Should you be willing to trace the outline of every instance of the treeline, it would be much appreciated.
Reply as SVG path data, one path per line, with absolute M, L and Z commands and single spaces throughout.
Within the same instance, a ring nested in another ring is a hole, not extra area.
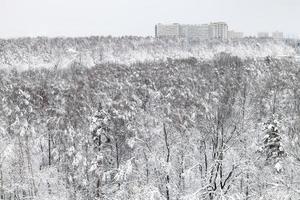
M 170 59 L 165 62 L 136 63 L 131 65 L 105 64 L 87 68 L 78 63 L 64 69 L 44 69 L 20 71 L 14 69 L 1 71 L 0 76 L 0 175 L 0 199 L 11 200 L 24 199 L 79 199 L 136 200 L 251 199 L 300 199 L 300 143 L 299 139 L 300 101 L 300 69 L 298 65 L 288 60 L 280 60 L 268 57 L 263 60 L 242 60 L 238 57 L 223 53 L 216 56 L 211 61 L 200 61 L 194 58 L 174 60 Z
M 278 41 L 270 39 L 263 39 L 247 38 L 235 41 L 225 42 L 216 40 L 202 41 L 190 41 L 178 38 L 164 38 L 160 39 L 151 37 L 135 37 L 131 36 L 125 37 L 101 37 L 96 36 L 92 37 L 70 38 L 49 38 L 43 37 L 0 40 L 0 69 L 4 67 L 9 68 L 16 67 L 20 69 L 29 69 L 45 67 L 46 68 L 61 68 L 70 66 L 72 63 L 79 62 L 89 67 L 104 63 L 133 64 L 137 62 L 150 62 L 165 61 L 169 58 L 174 59 L 186 59 L 190 57 L 194 57 L 198 59 L 212 59 L 214 55 L 222 52 L 226 52 L 242 58 L 254 58 L 270 56 L 292 56 L 295 54 L 297 47 L 294 42 L 290 42 Z

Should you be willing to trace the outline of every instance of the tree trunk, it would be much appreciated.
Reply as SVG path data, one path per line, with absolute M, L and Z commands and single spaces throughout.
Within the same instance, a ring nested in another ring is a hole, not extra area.
M 115 142 L 116 154 L 116 165 L 118 171 L 119 169 L 120 164 L 119 157 L 119 150 L 118 141 L 116 138 Z M 121 186 L 119 182 L 118 184 L 118 189 L 120 189 L 120 185 Z
M 4 182 L 3 177 L 2 167 L 0 164 L 0 181 L 1 179 L 0 188 L 1 186 L 0 191 L 0 199 L 3 200 L 5 198 L 4 191 L 4 185 L 3 180 Z
M 166 161 L 169 168 L 170 158 L 170 147 L 168 141 L 168 135 L 166 129 L 165 124 L 163 124 L 163 128 L 164 134 L 165 143 L 167 151 L 167 154 Z M 166 199 L 169 200 L 170 200 L 170 195 L 169 186 L 170 182 L 169 169 L 168 169 L 166 177 Z
M 49 129 L 48 132 L 48 165 L 51 166 L 51 135 Z

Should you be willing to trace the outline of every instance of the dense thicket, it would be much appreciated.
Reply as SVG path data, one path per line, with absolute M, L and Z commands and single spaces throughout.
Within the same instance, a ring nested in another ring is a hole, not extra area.
M 245 60 L 226 54 L 219 54 L 211 61 L 200 61 L 194 58 L 175 60 L 170 59 L 166 62 L 135 63 L 131 65 L 105 64 L 87 68 L 77 63 L 66 69 L 49 69 L 29 70 L 21 72 L 16 70 L 2 70 L 0 74 L 0 170 L 0 199 L 66 199 L 153 200 L 164 199 L 168 200 L 183 199 L 300 199 L 300 143 L 299 139 L 300 105 L 300 66 L 288 60 L 280 60 L 268 57 L 264 61 Z

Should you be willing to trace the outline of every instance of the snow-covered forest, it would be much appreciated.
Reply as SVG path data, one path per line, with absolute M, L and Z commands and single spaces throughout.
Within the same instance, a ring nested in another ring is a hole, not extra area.
M 89 67 L 105 63 L 116 63 L 129 65 L 138 62 L 165 61 L 169 58 L 178 59 L 193 57 L 202 60 L 212 59 L 217 53 L 226 52 L 243 59 L 250 58 L 260 58 L 268 56 L 278 57 L 279 56 L 291 56 L 295 55 L 295 49 L 290 45 L 281 41 L 277 41 L 268 39 L 263 39 L 259 40 L 250 38 L 239 41 L 223 42 L 217 41 L 198 42 L 200 41 L 188 41 L 185 39 L 175 39 L 168 38 L 159 40 L 151 37 L 146 38 L 142 37 L 129 36 L 116 38 L 112 37 L 93 37 L 71 38 L 47 38 L 43 37 L 33 38 L 25 38 L 5 40 L 0 40 L 0 68 L 7 68 L 16 67 L 20 69 L 31 69 L 45 67 L 47 68 L 52 67 L 62 68 L 67 67 L 77 62 Z
M 184 200 L 216 200 L 220 199 L 269 200 L 300 200 L 300 67 L 294 57 L 297 51 L 293 46 L 279 41 L 248 39 L 228 43 L 215 41 L 205 43 L 130 37 L 119 38 L 103 37 L 85 38 L 31 38 L 8 40 L 0 40 L 0 200 Z

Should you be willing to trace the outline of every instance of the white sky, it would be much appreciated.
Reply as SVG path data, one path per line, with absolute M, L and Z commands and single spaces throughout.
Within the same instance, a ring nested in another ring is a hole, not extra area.
M 248 34 L 255 34 L 259 31 L 266 31 L 270 32 L 278 30 L 288 34 L 300 34 L 300 0 L 0 0 L 0 38 L 6 38 L 28 36 L 78 36 L 101 35 L 111 35 L 115 36 L 126 35 L 154 35 L 154 25 L 159 22 L 164 23 L 171 23 L 176 22 L 181 23 L 196 24 L 207 23 L 213 21 L 223 21 L 227 22 L 230 28 Z

